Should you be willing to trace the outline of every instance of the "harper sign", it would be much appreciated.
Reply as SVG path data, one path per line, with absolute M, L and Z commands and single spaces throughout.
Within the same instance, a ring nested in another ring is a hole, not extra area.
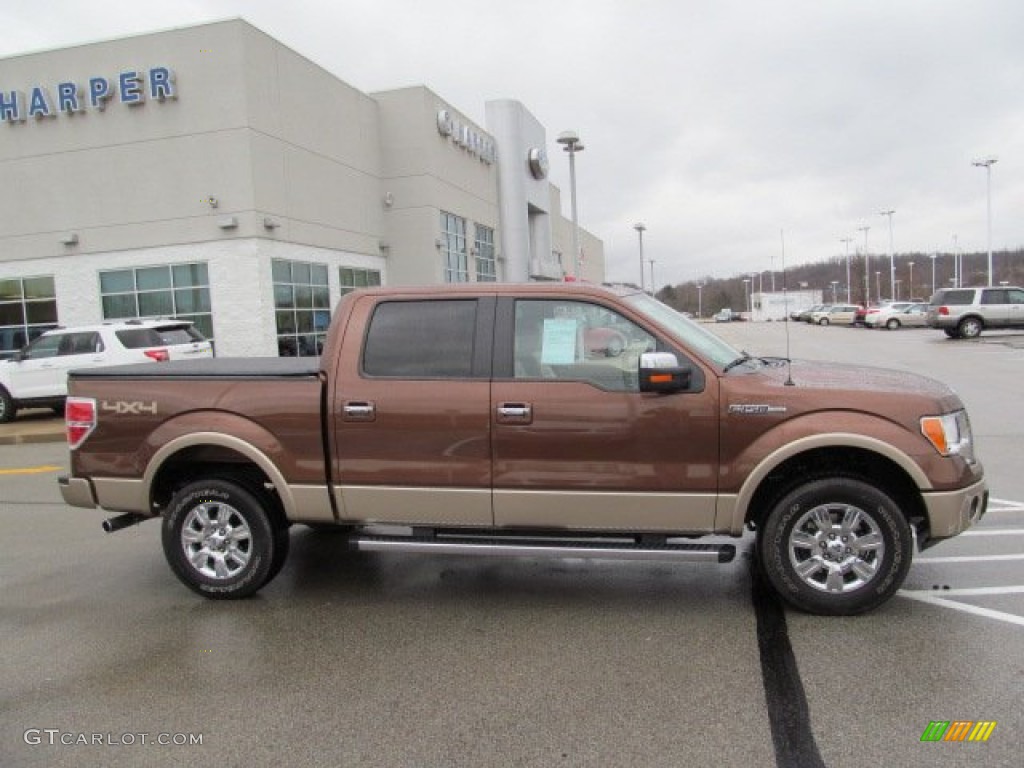
M 54 86 L 34 85 L 27 91 L 0 89 L 0 121 L 10 123 L 24 122 L 29 118 L 41 119 L 54 117 L 62 113 L 70 115 L 91 109 L 102 111 L 108 104 L 115 101 L 132 106 L 143 104 L 148 98 L 160 101 L 177 98 L 177 90 L 173 71 L 166 67 L 154 67 L 147 70 L 126 70 L 111 78 L 100 76 L 90 77 L 84 87 L 79 82 L 67 81 L 58 83 Z

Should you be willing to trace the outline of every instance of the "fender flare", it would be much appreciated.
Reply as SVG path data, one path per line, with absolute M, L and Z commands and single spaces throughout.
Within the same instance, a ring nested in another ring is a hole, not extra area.
M 772 471 L 789 459 L 812 450 L 826 448 L 857 448 L 878 454 L 890 460 L 906 473 L 921 491 L 932 490 L 932 484 L 920 466 L 905 452 L 882 440 L 855 433 L 822 433 L 801 438 L 781 446 L 762 459 L 744 481 L 738 493 L 731 497 L 732 502 L 730 510 L 727 494 L 719 497 L 723 507 L 718 508 L 717 516 L 727 530 L 738 534 L 742 533 L 751 501 L 759 486 Z

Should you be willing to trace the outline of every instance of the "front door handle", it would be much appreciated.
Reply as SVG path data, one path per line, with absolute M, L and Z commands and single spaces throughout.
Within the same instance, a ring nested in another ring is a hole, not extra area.
M 344 421 L 355 422 L 370 422 L 375 420 L 375 407 L 374 403 L 367 401 L 350 401 L 343 404 L 342 411 Z
M 519 402 L 505 402 L 498 405 L 496 410 L 497 422 L 503 424 L 531 424 L 533 414 L 531 404 Z

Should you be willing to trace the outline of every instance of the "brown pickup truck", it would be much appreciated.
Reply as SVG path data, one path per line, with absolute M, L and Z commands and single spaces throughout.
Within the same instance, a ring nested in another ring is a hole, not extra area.
M 66 413 L 72 474 L 59 480 L 67 503 L 122 512 L 103 523 L 108 532 L 154 516 L 162 519 L 163 550 L 173 571 L 188 587 L 210 598 L 235 598 L 252 594 L 273 578 L 286 560 L 292 523 L 339 529 L 339 546 L 358 550 L 724 562 L 736 554 L 728 538 L 756 531 L 755 559 L 777 592 L 794 606 L 820 614 L 853 614 L 873 608 L 894 594 L 907 574 L 916 543 L 921 549 L 958 534 L 984 515 L 988 495 L 964 407 L 957 395 L 941 383 L 903 372 L 749 356 L 644 293 L 565 284 L 487 285 L 355 291 L 341 300 L 320 359 L 218 359 L 72 372 Z

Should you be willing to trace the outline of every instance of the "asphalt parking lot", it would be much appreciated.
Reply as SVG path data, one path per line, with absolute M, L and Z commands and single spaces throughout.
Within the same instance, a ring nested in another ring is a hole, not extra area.
M 826 619 L 783 610 L 754 583 L 745 556 L 725 566 L 640 564 L 514 559 L 498 561 L 390 554 L 345 554 L 330 535 L 295 527 L 290 559 L 278 579 L 249 601 L 207 602 L 180 586 L 163 561 L 158 526 L 151 522 L 108 536 L 99 529 L 104 513 L 63 506 L 54 480 L 66 467 L 66 450 L 58 443 L 0 445 L 0 635 L 6 660 L 0 673 L 0 766 L 276 765 L 369 766 L 1018 766 L 1024 739 L 1024 482 L 1019 447 L 1024 439 L 1024 336 L 989 334 L 974 342 L 952 342 L 934 331 L 876 331 L 791 324 L 788 343 L 792 356 L 905 368 L 949 382 L 967 403 L 994 500 L 987 516 L 968 534 L 917 556 L 902 594 L 868 616 Z M 716 325 L 715 330 L 754 354 L 786 354 L 786 323 Z M 932 721 L 996 722 L 985 742 L 922 742 L 922 735 Z

